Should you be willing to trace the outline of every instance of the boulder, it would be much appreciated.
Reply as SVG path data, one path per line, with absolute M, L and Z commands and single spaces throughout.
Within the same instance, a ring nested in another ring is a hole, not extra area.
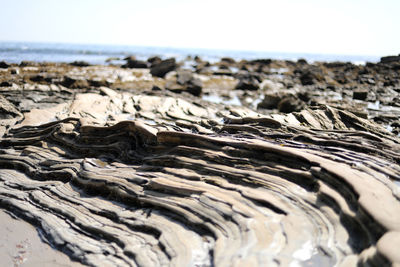
M 177 83 L 181 84 L 185 84 L 189 82 L 194 79 L 192 72 L 187 70 L 179 70 L 177 73 Z
M 203 62 L 203 61 L 200 56 L 196 55 L 194 58 L 194 60 L 196 63 L 200 63 Z
M 128 59 L 126 63 L 120 67 L 125 68 L 147 68 L 149 67 L 149 63 L 145 61 L 133 59 Z
M 275 109 L 277 108 L 279 103 L 282 99 L 282 95 L 278 93 L 270 93 L 264 95 L 264 99 L 258 104 L 257 108 L 268 109 Z
M 187 83 L 186 86 L 186 91 L 191 94 L 195 96 L 199 96 L 201 94 L 202 90 L 202 83 L 200 79 L 193 79 Z
M 44 82 L 45 80 L 45 76 L 42 74 L 36 74 L 38 75 L 33 75 L 28 78 L 33 82 L 40 83 L 40 82 Z
M 189 93 L 195 96 L 199 96 L 201 94 L 202 90 L 202 83 L 200 79 L 194 78 L 193 74 L 190 71 L 186 70 L 181 70 L 177 72 L 176 81 L 174 80 L 168 80 L 165 85 L 165 88 L 168 90 L 179 93 L 184 91 Z
M 95 87 L 109 87 L 110 85 L 110 84 L 107 80 L 103 79 L 89 79 L 91 80 L 87 80 L 90 86 Z
M 314 80 L 314 76 L 310 71 L 306 71 L 302 73 L 300 77 L 300 81 L 302 85 L 312 85 L 316 82 Z
M 151 90 L 154 91 L 162 91 L 162 90 L 159 86 L 155 85 L 154 84 Z
M 19 65 L 20 67 L 33 66 L 37 66 L 38 64 L 38 63 L 33 61 L 29 61 L 23 60 L 25 61 L 21 61 Z
M 49 73 L 37 73 L 39 74 L 27 75 L 26 78 L 29 78 L 30 81 L 35 83 L 48 84 L 52 83 L 55 80 L 57 80 L 57 78 L 55 74 Z
M 307 65 L 308 63 L 306 59 L 301 58 L 297 60 L 297 63 L 301 65 Z
M 153 64 L 157 64 L 161 62 L 163 60 L 160 58 L 161 57 L 156 56 L 148 58 L 147 62 L 148 62 L 153 65 Z
M 381 63 L 385 63 L 400 62 L 400 55 L 396 56 L 389 56 L 381 57 L 380 61 Z
M 0 68 L 4 68 L 2 69 L 6 68 L 9 68 L 11 66 L 9 64 L 4 61 L 1 61 L 0 64 Z
M 240 70 L 236 76 L 236 77 L 239 81 L 235 88 L 235 89 L 244 90 L 258 90 L 260 87 L 260 83 L 262 79 L 257 73 L 249 73 L 251 72 Z
M 355 90 L 357 91 L 353 91 L 353 99 L 361 100 L 365 101 L 367 99 L 368 95 L 368 90 Z
M 249 62 L 252 63 L 257 63 L 263 65 L 270 65 L 272 63 L 272 59 L 257 59 Z
M 180 93 L 186 90 L 185 86 L 180 84 L 175 81 L 177 80 L 167 80 L 165 84 L 165 89 L 176 93 Z
M 125 57 L 124 60 L 127 61 L 132 60 L 136 60 L 136 57 L 133 55 L 132 55 Z
M 304 102 L 303 102 L 298 98 L 293 95 L 286 95 L 278 104 L 278 110 L 281 112 L 285 113 L 289 113 L 297 111 L 301 111 L 304 107 Z
M 300 64 L 299 63 L 300 67 L 295 69 L 293 72 L 295 74 L 299 77 L 300 83 L 305 86 L 307 85 L 311 85 L 315 84 L 319 82 L 325 82 L 325 76 L 321 68 L 320 68 L 315 65 L 306 65 Z
M 350 62 L 345 62 L 335 61 L 333 62 L 325 62 L 322 64 L 326 67 L 335 69 L 340 68 L 348 67 L 349 66 L 353 64 Z
M 208 67 L 210 67 L 210 63 L 206 61 L 204 62 L 197 62 L 195 66 L 195 69 L 196 73 L 212 73 L 211 69 Z
M 160 62 L 152 64 L 150 69 L 150 73 L 154 76 L 163 78 L 167 73 L 176 69 L 177 68 L 177 64 L 176 63 L 175 58 L 170 58 Z
M 228 57 L 224 57 L 220 59 L 221 63 L 223 62 L 227 64 L 234 64 L 235 62 L 236 61 L 232 58 Z
M 236 85 L 235 89 L 244 90 L 252 90 L 254 91 L 259 89 L 259 82 L 257 80 L 253 79 L 241 79 L 243 80 L 239 80 L 238 84 Z
M 257 108 L 268 109 L 277 109 L 281 112 L 286 113 L 294 112 L 295 111 L 300 111 L 303 107 L 304 109 L 305 104 L 300 98 L 296 96 L 291 93 L 276 92 L 274 93 L 269 93 L 264 95 L 264 99 L 258 104 Z
M 4 81 L 0 83 L 0 87 L 11 87 L 12 85 L 13 84 L 7 81 Z
M 87 80 L 83 79 L 76 79 L 68 76 L 64 76 L 64 78 L 60 84 L 68 88 L 80 88 L 78 89 L 86 88 L 90 87 L 90 86 Z
M 84 67 L 89 66 L 91 65 L 87 62 L 85 61 L 74 61 L 75 62 L 71 62 L 69 65 L 80 67 Z

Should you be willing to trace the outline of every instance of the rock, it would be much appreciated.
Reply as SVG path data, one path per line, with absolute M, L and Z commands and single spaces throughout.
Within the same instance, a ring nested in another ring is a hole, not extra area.
M 106 95 L 80 94 L 60 111 L 74 116 L 35 125 L 11 128 L 0 141 L 0 205 L 8 212 L 36 226 L 54 248 L 89 266 L 104 266 L 105 259 L 110 266 L 159 266 L 166 265 L 189 266 L 236 266 L 249 259 L 252 266 L 289 266 L 293 261 L 305 262 L 304 258 L 296 257 L 306 242 L 308 250 L 316 252 L 308 262 L 317 261 L 318 266 L 333 266 L 348 262 L 369 261 L 397 262 L 397 247 L 391 245 L 399 239 L 400 203 L 396 186 L 389 178 L 396 179 L 400 173 L 397 165 L 399 142 L 371 122 L 330 107 L 287 115 L 275 115 L 276 119 L 255 113 L 252 117 L 236 111 L 235 116 L 223 115 L 223 109 L 204 108 L 181 97 L 154 96 L 107 91 Z M 129 114 L 130 120 L 109 121 L 129 104 L 135 106 L 135 115 Z M 329 229 L 330 238 L 321 238 L 321 229 Z M 49 110 L 42 107 L 37 114 L 42 114 Z M 142 111 L 146 119 L 141 118 Z
M 353 91 L 353 99 L 361 100 L 365 101 L 367 99 L 368 95 L 368 90 L 355 90 L 357 91 Z
M 300 91 L 302 92 L 298 92 L 296 96 L 301 100 L 306 103 L 307 103 L 312 100 L 312 96 L 310 92 L 306 91 Z
M 196 55 L 194 58 L 194 60 L 196 63 L 200 63 L 204 62 L 200 56 Z
M 255 64 L 253 63 L 257 63 L 263 65 L 267 65 L 267 66 L 271 64 L 272 63 L 272 59 L 255 59 L 257 60 L 252 60 L 251 63 Z
M 174 80 L 167 80 L 165 84 L 165 89 L 176 93 L 180 93 L 186 90 L 186 87 L 183 85 L 178 83 Z
M 120 67 L 125 68 L 147 68 L 151 65 L 148 62 L 140 60 L 137 60 L 135 56 L 132 55 L 125 58 L 123 59 L 127 61 L 126 64 L 125 64 Z
M 299 75 L 299 77 L 301 84 L 305 86 L 307 85 L 311 85 L 316 84 L 319 82 L 324 82 L 325 84 L 325 78 L 321 68 L 315 65 L 308 65 L 300 64 L 300 68 L 295 67 L 297 66 L 293 61 L 292 63 L 294 68 L 296 68 L 294 71 L 295 74 Z
M 157 64 L 162 62 L 162 59 L 160 57 L 156 56 L 148 58 L 147 62 L 149 62 L 151 64 Z
M 15 106 L 11 103 L 5 98 L 1 95 L 0 96 L 0 125 L 4 126 L 4 121 L 1 120 L 5 120 L 12 119 L 22 117 L 22 115 Z
M 148 62 L 134 59 L 128 59 L 126 64 L 125 64 L 120 67 L 125 68 L 147 68 L 149 67 L 149 63 Z
M 152 64 L 150 69 L 150 73 L 154 76 L 163 78 L 167 73 L 176 69 L 178 67 L 174 58 L 170 58 L 162 61 L 161 62 Z
M 306 98 L 310 97 L 304 92 L 298 94 L 302 97 L 295 96 L 291 93 L 283 92 L 273 92 L 265 94 L 263 100 L 258 104 L 257 109 L 278 109 L 280 112 L 287 113 L 299 111 L 305 107 L 305 102 L 300 97 Z
M 81 88 L 79 89 L 85 88 L 89 88 L 90 86 L 87 80 L 83 79 L 76 79 L 68 76 L 64 76 L 64 78 L 62 82 L 60 84 L 68 88 Z
M 315 83 L 314 79 L 314 75 L 309 71 L 306 71 L 301 74 L 300 79 L 302 85 L 313 85 Z
M 154 91 L 162 91 L 162 89 L 158 86 L 154 85 L 151 90 Z
M 202 90 L 202 83 L 200 79 L 194 78 L 192 73 L 190 72 L 192 71 L 184 70 L 179 70 L 177 73 L 176 82 L 174 81 L 168 80 L 166 83 L 165 88 L 168 90 L 173 91 L 179 93 L 185 91 L 195 96 L 199 96 L 201 94 Z
M 374 75 L 368 74 L 362 74 L 360 75 L 359 75 L 358 79 L 360 83 L 364 84 L 368 84 L 375 85 L 375 80 L 373 76 Z
M 253 73 L 249 73 L 251 72 L 240 70 L 236 76 L 235 76 L 239 81 L 235 88 L 235 89 L 244 90 L 257 90 L 260 88 L 261 76 L 260 78 L 259 74 Z
M 21 61 L 19 65 L 20 67 L 35 66 L 39 65 L 35 62 L 31 61 L 27 61 L 23 60 L 25 61 Z
M 281 101 L 283 97 L 281 94 L 277 93 L 267 93 L 266 95 L 265 93 L 263 100 L 258 104 L 257 108 L 268 109 L 274 109 L 278 108 L 278 105 L 280 101 Z
M 337 73 L 335 76 L 335 80 L 339 83 L 342 84 L 346 84 L 350 82 L 351 81 L 347 78 L 349 77 L 346 77 L 345 73 L 339 72 L 341 73 Z
M 400 62 L 400 55 L 398 56 L 389 56 L 381 57 L 380 61 L 381 63 L 385 63 Z
M 301 111 L 304 107 L 304 102 L 292 95 L 287 95 L 289 96 L 286 96 L 279 102 L 277 107 L 279 111 L 285 113 L 289 113 L 297 111 Z
M 220 71 L 221 70 L 229 70 L 230 68 L 229 69 L 229 64 L 225 63 L 220 63 L 218 67 Z
M 399 62 L 393 63 L 392 64 L 391 68 L 395 71 L 399 71 L 400 69 L 400 60 Z
M 217 70 L 212 72 L 213 75 L 222 76 L 222 75 L 227 76 L 231 76 L 233 75 L 232 71 L 228 68 L 226 69 L 220 68 Z
M 45 76 L 42 74 L 38 74 L 36 75 L 32 75 L 29 79 L 33 82 L 38 82 L 36 83 L 44 82 L 45 80 Z
M 12 85 L 13 84 L 7 81 L 4 81 L 0 83 L 0 87 L 11 87 Z
M 234 78 L 209 75 L 197 75 L 181 69 L 171 72 L 163 79 L 150 77 L 147 70 L 128 70 L 113 66 L 72 67 L 68 64 L 41 63 L 20 69 L 20 73 L 3 70 L 0 81 L 12 86 L 0 87 L 0 208 L 32 225 L 52 247 L 87 266 L 288 266 L 292 265 L 313 266 L 399 266 L 400 200 L 399 184 L 400 168 L 399 109 L 392 105 L 399 103 L 399 75 L 390 64 L 370 64 L 367 70 L 355 65 L 345 65 L 331 68 L 321 63 L 306 64 L 273 60 L 268 67 L 275 69 L 260 75 L 260 63 L 242 62 L 248 71 L 235 73 Z M 186 93 L 189 85 L 199 82 L 198 77 L 204 82 L 203 90 L 213 102 L 186 94 L 177 95 L 159 88 L 166 86 Z M 232 91 L 237 81 L 247 79 L 270 84 L 268 91 Z M 318 84 L 302 87 L 297 70 L 310 70 Z M 374 104 L 352 100 L 353 88 L 369 91 L 366 99 L 380 100 Z M 328 89 L 322 78 L 337 77 L 341 72 L 348 83 Z M 254 110 L 254 100 L 266 93 L 261 105 L 280 110 Z M 375 85 L 360 84 L 359 75 L 368 75 L 375 80 Z M 111 80 L 110 87 L 95 88 L 95 82 Z M 226 99 L 236 96 L 243 106 L 236 106 Z M 315 106 L 304 106 L 304 102 L 315 102 Z M 19 245 L 26 256 L 25 242 Z M 16 246 L 3 242 L 0 246 Z M 384 80 L 394 85 L 384 86 Z
M 221 63 L 222 63 L 222 62 L 230 65 L 235 63 L 236 62 L 233 58 L 227 57 L 223 57 L 222 59 L 221 57 L 221 61 L 220 59 Z
M 0 61 L 0 68 L 6 69 L 4 68 L 9 68 L 10 66 L 7 62 L 3 61 Z
M 390 103 L 391 106 L 400 107 L 400 95 L 396 96 L 395 96 Z
M 15 75 L 18 74 L 19 74 L 19 69 L 12 69 L 11 68 L 10 73 Z
M 308 63 L 306 60 L 306 59 L 301 58 L 297 60 L 297 63 L 301 65 L 307 65 Z
M 199 79 L 193 79 L 187 83 L 186 84 L 186 91 L 195 96 L 200 96 L 201 94 L 203 85 L 201 80 Z
M 110 57 L 106 59 L 105 62 L 108 63 L 112 62 L 113 61 L 117 61 L 121 59 L 118 57 Z
M 177 71 L 177 82 L 182 85 L 187 83 L 193 80 L 194 79 L 193 74 L 191 71 L 185 70 L 181 70 Z
M 99 79 L 97 80 L 87 80 L 89 85 L 95 87 L 109 87 L 110 85 L 111 84 L 107 81 L 103 79 Z
M 353 64 L 349 62 L 343 62 L 335 61 L 333 62 L 327 62 L 323 63 L 323 65 L 329 68 L 343 68 L 348 66 Z
M 128 60 L 132 61 L 136 60 L 136 57 L 134 55 L 130 55 L 124 58 L 125 61 L 130 61 Z
M 75 62 L 71 62 L 70 65 L 80 67 L 86 67 L 91 65 L 87 62 L 85 61 L 73 61 Z
M 2 139 L 1 139 L 6 132 L 8 128 L 21 121 L 24 116 L 21 113 L 13 104 L 0 94 L 0 145 Z
M 284 88 L 283 84 L 280 82 L 275 82 L 271 80 L 267 79 L 264 79 L 260 85 L 260 88 L 265 91 L 273 91 L 275 92 L 280 90 Z
M 205 61 L 204 62 L 200 62 L 196 63 L 194 67 L 195 67 L 195 72 L 200 74 L 209 75 L 213 73 L 214 72 L 211 68 L 210 69 L 211 65 L 209 62 Z
M 239 80 L 238 84 L 236 85 L 235 89 L 244 90 L 258 90 L 259 88 L 259 82 L 257 80 L 253 79 L 241 79 L 243 80 Z

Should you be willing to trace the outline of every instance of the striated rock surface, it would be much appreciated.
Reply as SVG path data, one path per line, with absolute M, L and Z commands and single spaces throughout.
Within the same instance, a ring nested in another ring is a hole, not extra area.
M 34 225 L 48 243 L 80 263 L 91 266 L 378 266 L 400 265 L 397 250 L 400 237 L 400 139 L 380 124 L 348 110 L 323 103 L 305 106 L 302 110 L 286 114 L 256 110 L 248 106 L 209 102 L 184 92 L 177 94 L 162 89 L 148 90 L 149 86 L 164 86 L 167 79 L 152 78 L 149 72 L 130 71 L 112 67 L 85 66 L 86 80 L 106 80 L 110 86 L 87 85 L 73 89 L 62 85 L 64 75 L 79 81 L 79 69 L 64 65 L 47 71 L 39 83 L 26 80 L 31 69 L 18 70 L 23 74 L 9 76 L 0 101 L 1 118 L 0 165 L 0 206 L 9 213 Z M 224 76 L 195 76 L 203 82 L 204 90 L 223 92 L 236 88 L 233 78 Z M 269 82 L 261 82 L 271 90 L 288 90 L 288 86 L 279 89 L 271 76 Z M 182 84 L 194 79 L 190 74 L 186 80 L 181 72 L 176 78 Z M 251 64 L 263 64 L 260 68 L 273 64 L 269 60 Z M 315 74 L 312 79 L 313 85 L 321 80 Z M 239 64 L 234 61 L 224 60 L 226 64 Z M 295 90 L 293 95 L 302 96 L 301 92 Z

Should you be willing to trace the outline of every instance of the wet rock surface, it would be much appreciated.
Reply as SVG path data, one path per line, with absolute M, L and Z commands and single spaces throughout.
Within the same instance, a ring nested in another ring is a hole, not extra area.
M 387 266 L 400 263 L 396 245 L 400 237 L 400 111 L 399 102 L 400 82 L 397 61 L 385 59 L 375 64 L 358 65 L 338 62 L 309 64 L 304 59 L 296 62 L 268 60 L 240 61 L 227 58 L 213 64 L 197 58 L 189 63 L 153 58 L 139 66 L 80 66 L 76 64 L 35 63 L 13 64 L 1 69 L 0 84 L 0 206 L 9 213 L 34 225 L 49 244 L 75 261 L 91 266 L 286 266 L 293 264 L 304 266 Z M 245 82 L 256 86 L 240 88 Z

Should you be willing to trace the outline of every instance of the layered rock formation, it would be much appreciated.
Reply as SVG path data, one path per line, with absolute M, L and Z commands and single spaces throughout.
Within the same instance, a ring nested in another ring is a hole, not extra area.
M 267 64 L 290 64 L 286 62 L 241 62 L 252 82 L 257 75 L 258 90 L 236 87 L 246 76 L 207 74 L 204 70 L 182 82 L 183 73 L 167 73 L 165 78 L 152 77 L 148 69 L 124 69 L 114 66 L 78 66 L 46 64 L 34 66 L 9 66 L 3 71 L 0 104 L 1 113 L 0 170 L 0 206 L 9 213 L 34 225 L 48 243 L 80 263 L 91 266 L 354 266 L 387 266 L 400 264 L 398 245 L 400 237 L 400 138 L 386 128 L 396 122 L 396 118 L 388 116 L 385 110 L 360 108 L 361 100 L 350 100 L 353 96 L 343 93 L 341 101 L 327 97 L 325 89 L 315 89 L 326 82 L 316 76 L 318 68 L 303 61 L 293 64 L 294 68 L 311 69 L 300 74 L 268 74 Z M 300 110 L 288 114 L 261 107 L 257 110 L 255 100 L 271 92 L 288 93 L 303 104 Z M 391 69 L 385 79 L 392 81 L 392 85 L 375 85 L 367 93 L 373 92 L 377 98 L 395 102 L 399 71 Z M 185 84 L 195 79 L 202 81 L 202 90 L 197 90 L 195 95 L 218 96 L 223 100 L 210 102 L 184 90 L 178 94 L 165 87 L 170 80 Z M 226 59 L 217 64 L 234 68 L 235 61 Z M 239 97 L 242 105 L 232 105 L 227 97 Z M 342 86 L 334 90 L 344 92 L 351 87 Z M 364 85 L 348 79 L 358 87 Z M 354 72 L 344 72 L 346 78 Z M 255 65 L 260 70 L 250 71 Z

